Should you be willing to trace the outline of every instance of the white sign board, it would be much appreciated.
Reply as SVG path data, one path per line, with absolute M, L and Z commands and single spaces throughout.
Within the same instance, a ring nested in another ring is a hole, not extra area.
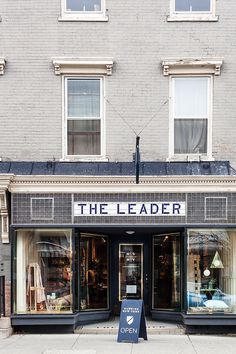
M 82 201 L 78 202 L 74 202 L 74 216 L 185 216 L 185 202 L 87 202 Z

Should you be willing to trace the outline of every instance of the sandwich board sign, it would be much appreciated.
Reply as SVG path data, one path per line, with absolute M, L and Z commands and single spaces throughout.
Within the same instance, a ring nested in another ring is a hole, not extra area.
M 117 342 L 125 342 L 138 343 L 138 338 L 142 338 L 147 341 L 146 321 L 145 320 L 144 307 L 143 300 L 123 300 L 122 303 L 120 316 L 119 329 L 118 335 Z

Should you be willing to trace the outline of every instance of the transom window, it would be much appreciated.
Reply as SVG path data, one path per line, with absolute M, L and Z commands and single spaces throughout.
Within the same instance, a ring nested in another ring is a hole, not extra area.
M 172 77 L 172 103 L 173 125 L 173 135 L 171 140 L 173 141 L 173 154 L 189 154 L 187 155 L 198 154 L 206 155 L 209 153 L 208 144 L 209 135 L 210 99 L 210 92 L 211 76 L 203 76 L 199 77 Z
M 102 78 L 94 78 L 76 77 L 74 78 L 66 78 L 66 107 L 67 129 L 67 155 L 80 155 L 88 156 L 101 155 L 101 130 L 103 111 L 102 103 L 101 99 L 102 95 Z
M 66 11 L 85 12 L 100 12 L 101 10 L 101 0 L 66 0 Z
M 210 12 L 211 10 L 212 1 L 210 0 L 175 0 L 175 11 L 178 12 Z

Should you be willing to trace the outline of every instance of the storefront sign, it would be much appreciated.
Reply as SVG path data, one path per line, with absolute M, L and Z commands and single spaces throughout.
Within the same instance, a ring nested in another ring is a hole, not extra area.
M 137 343 L 139 338 L 144 338 L 142 339 L 147 340 L 147 335 L 145 318 L 143 300 L 123 300 L 122 303 L 120 317 L 119 329 L 117 341 L 120 342 L 126 342 Z
M 185 202 L 86 202 L 80 201 L 82 202 L 74 202 L 74 216 L 185 216 Z

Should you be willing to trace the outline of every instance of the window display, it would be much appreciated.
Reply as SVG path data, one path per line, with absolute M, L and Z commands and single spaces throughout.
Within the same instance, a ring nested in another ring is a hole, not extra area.
M 80 310 L 103 309 L 108 309 L 108 244 L 106 236 L 99 235 L 85 234 L 81 234 L 80 241 Z
M 212 313 L 216 312 L 229 313 L 236 313 L 236 266 L 235 262 L 236 248 L 236 229 L 196 229 L 194 230 L 188 230 L 188 274 L 187 291 L 188 313 Z
M 32 313 L 55 312 L 72 312 L 72 268 L 71 231 L 63 230 L 37 230 L 18 230 L 16 241 L 16 261 L 15 265 L 16 271 L 16 312 L 21 313 L 28 312 Z

